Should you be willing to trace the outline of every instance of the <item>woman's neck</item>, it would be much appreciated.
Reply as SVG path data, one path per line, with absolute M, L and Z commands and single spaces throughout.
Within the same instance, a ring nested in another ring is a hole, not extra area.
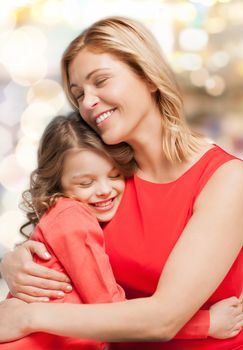
M 156 183 L 164 183 L 171 182 L 177 180 L 181 176 L 189 169 L 210 149 L 215 146 L 211 144 L 208 144 L 205 142 L 201 149 L 194 153 L 188 160 L 181 162 L 175 162 L 173 163 L 166 159 L 162 149 L 160 152 L 156 149 L 145 149 L 145 153 L 141 152 L 139 153 L 140 157 L 137 161 L 139 165 L 138 169 L 136 174 L 141 178 L 148 181 Z M 154 153 L 150 153 L 154 151 Z
M 142 178 L 149 181 L 157 183 L 164 183 L 176 180 L 179 177 L 185 172 L 196 162 L 200 159 L 203 154 L 214 146 L 203 140 L 202 141 L 201 147 L 196 151 L 186 160 L 182 162 L 172 162 L 168 160 L 165 156 L 162 146 L 162 131 L 155 128 L 153 136 L 151 136 L 151 132 L 146 133 L 144 137 L 140 137 L 137 141 L 132 143 L 131 146 L 133 147 L 136 161 L 138 165 L 137 175 Z

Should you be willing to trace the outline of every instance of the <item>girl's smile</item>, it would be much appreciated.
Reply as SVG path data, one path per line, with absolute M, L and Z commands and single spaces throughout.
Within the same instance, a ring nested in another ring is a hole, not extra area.
M 61 182 L 63 192 L 67 195 L 75 196 L 90 207 L 100 223 L 101 222 L 110 221 L 115 214 L 121 200 L 125 185 L 124 177 L 119 172 L 111 161 L 93 151 L 76 148 L 70 150 L 64 160 Z

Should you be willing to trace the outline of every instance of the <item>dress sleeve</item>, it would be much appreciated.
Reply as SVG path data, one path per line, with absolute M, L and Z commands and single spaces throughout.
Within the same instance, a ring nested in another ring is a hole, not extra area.
M 125 300 L 125 294 L 123 289 L 116 283 L 110 263 L 109 258 L 105 251 L 103 232 L 97 220 L 83 204 L 78 202 L 62 211 L 48 227 L 42 229 L 42 233 L 45 239 L 53 251 L 57 258 L 63 266 L 84 303 L 106 303 Z
M 209 310 L 199 310 L 191 319 L 191 320 L 187 322 L 183 328 L 178 332 L 174 338 L 175 339 L 200 339 L 207 338 L 210 324 L 210 314 Z

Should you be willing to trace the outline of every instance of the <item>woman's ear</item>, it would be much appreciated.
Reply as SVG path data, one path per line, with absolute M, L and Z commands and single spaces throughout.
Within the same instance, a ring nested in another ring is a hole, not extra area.
M 158 89 L 156 85 L 155 84 L 151 82 L 147 82 L 147 84 L 148 88 L 151 93 L 155 93 Z

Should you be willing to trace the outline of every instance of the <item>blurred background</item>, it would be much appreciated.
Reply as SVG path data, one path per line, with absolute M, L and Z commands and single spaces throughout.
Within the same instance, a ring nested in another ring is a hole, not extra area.
M 176 75 L 184 97 L 186 114 L 191 124 L 203 131 L 208 137 L 236 156 L 243 158 L 243 0 L 177 0 L 173 1 L 153 0 L 10 0 L 0 0 L 0 216 L 0 257 L 22 239 L 18 231 L 20 226 L 25 220 L 24 215 L 18 208 L 22 191 L 28 187 L 29 174 L 35 167 L 38 142 L 45 126 L 55 115 L 65 113 L 71 110 L 62 90 L 59 65 L 62 53 L 70 41 L 91 23 L 105 16 L 114 15 L 130 16 L 141 21 L 150 28 L 160 43 L 168 60 Z

